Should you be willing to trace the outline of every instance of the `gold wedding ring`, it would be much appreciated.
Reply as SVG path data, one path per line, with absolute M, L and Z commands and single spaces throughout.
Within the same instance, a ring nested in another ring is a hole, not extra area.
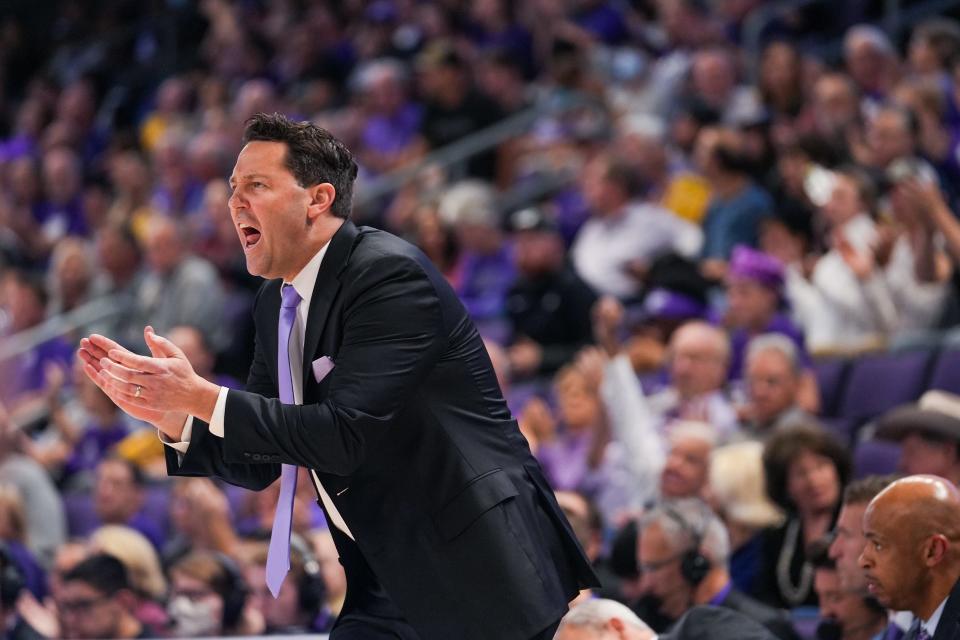
M 134 396 L 136 398 L 140 398 L 142 391 L 142 386 L 140 385 L 136 385 Z

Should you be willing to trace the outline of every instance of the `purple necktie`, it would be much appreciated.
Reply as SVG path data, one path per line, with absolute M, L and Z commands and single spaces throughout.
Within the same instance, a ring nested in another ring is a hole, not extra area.
M 268 552 L 265 581 L 274 597 L 278 597 L 279 591 L 285 576 L 289 570 L 289 547 L 293 506 L 297 480 L 297 465 L 283 464 L 279 497 L 274 519 Z M 279 399 L 285 404 L 295 404 L 292 375 L 289 358 L 289 342 L 301 298 L 292 285 L 283 285 L 278 330 L 278 369 Z
M 931 640 L 931 636 L 928 633 L 925 627 L 921 625 L 919 628 L 918 633 L 915 640 Z

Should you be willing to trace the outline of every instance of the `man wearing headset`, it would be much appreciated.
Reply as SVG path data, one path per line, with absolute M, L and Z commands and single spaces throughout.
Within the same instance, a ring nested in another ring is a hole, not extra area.
M 656 617 L 648 614 L 657 614 L 671 621 L 679 620 L 687 610 L 697 605 L 712 605 L 732 609 L 758 622 L 782 640 L 796 640 L 797 636 L 785 614 L 757 601 L 734 588 L 728 566 L 730 547 L 728 534 L 722 522 L 701 500 L 691 498 L 666 502 L 648 512 L 640 522 L 638 557 L 641 576 L 642 603 L 646 609 L 640 616 L 649 621 Z
M 23 619 L 18 610 L 17 603 L 21 593 L 26 588 L 23 574 L 6 545 L 0 542 L 0 637 L 10 640 L 40 640 L 45 637 L 31 627 L 27 621 Z

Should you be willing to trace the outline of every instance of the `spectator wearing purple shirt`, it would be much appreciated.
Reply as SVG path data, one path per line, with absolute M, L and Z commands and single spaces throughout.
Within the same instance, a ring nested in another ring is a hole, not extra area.
M 80 159 L 75 152 L 66 147 L 55 147 L 45 154 L 42 161 L 42 178 L 46 198 L 42 200 L 34 213 L 44 239 L 51 245 L 66 235 L 86 236 L 88 232 L 87 222 L 84 215 L 82 196 L 82 171 Z
M 133 463 L 119 457 L 111 456 L 102 460 L 96 469 L 96 476 L 93 494 L 93 513 L 83 522 L 71 522 L 71 526 L 81 529 L 70 531 L 71 535 L 86 536 L 99 527 L 108 524 L 125 525 L 140 532 L 158 549 L 162 548 L 165 539 L 163 519 L 167 514 L 149 514 L 144 508 L 144 499 L 145 477 L 141 469 Z
M 512 248 L 502 233 L 496 193 L 490 185 L 478 180 L 471 180 L 458 183 L 449 188 L 440 199 L 439 214 L 443 222 L 456 230 L 462 251 L 458 277 L 453 284 L 455 290 L 482 334 L 502 344 L 506 341 L 509 329 L 506 319 L 506 295 L 516 276 Z
M 0 399 L 15 413 L 18 408 L 27 404 L 42 392 L 45 384 L 47 366 L 58 365 L 68 368 L 73 356 L 73 348 L 60 338 L 52 338 L 20 354 L 5 365 L 3 378 L 0 382 Z M 5 333 L 10 336 L 35 327 L 45 320 L 47 300 L 46 291 L 40 278 L 20 271 L 9 271 L 2 282 L 8 323 Z
M 159 213 L 177 218 L 198 213 L 202 209 L 204 185 L 191 173 L 187 152 L 187 141 L 179 132 L 171 130 L 164 134 L 155 147 L 153 153 L 153 161 L 157 177 L 156 185 L 150 201 L 153 209 Z
M 628 36 L 627 25 L 623 15 L 606 0 L 580 0 L 575 3 L 576 9 L 572 17 L 574 23 L 589 33 L 597 40 L 608 45 L 615 45 L 622 44 Z
M 470 22 L 467 28 L 468 35 L 475 46 L 482 51 L 500 50 L 506 53 L 522 69 L 525 76 L 529 77 L 533 71 L 533 41 L 531 33 L 523 26 L 519 24 L 514 14 L 517 6 L 504 0 L 478 0 L 470 4 L 469 16 Z
M 741 379 L 746 347 L 751 338 L 760 334 L 775 333 L 786 335 L 796 344 L 803 368 L 809 366 L 810 360 L 804 348 L 803 333 L 782 310 L 783 301 L 784 267 L 778 260 L 764 253 L 742 245 L 735 247 L 732 253 L 725 284 L 728 307 L 723 323 L 729 328 L 732 348 L 730 370 L 730 379 L 737 380 Z
M 626 510 L 635 506 L 638 483 L 628 464 L 627 453 L 620 443 L 612 440 L 607 422 L 607 417 L 596 380 L 584 366 L 568 365 L 558 372 L 554 379 L 558 422 L 538 398 L 532 402 L 540 405 L 534 413 L 524 412 L 524 418 L 534 418 L 536 424 L 528 425 L 537 433 L 535 454 L 542 466 L 547 479 L 555 490 L 577 491 L 592 500 L 608 522 L 617 522 Z
M 408 72 L 401 62 L 391 59 L 378 59 L 361 66 L 355 74 L 353 80 L 364 114 L 360 130 L 360 144 L 357 152 L 361 162 L 367 170 L 376 173 L 388 172 L 410 162 L 423 152 L 423 146 L 418 134 L 421 126 L 422 108 L 408 97 L 407 92 Z

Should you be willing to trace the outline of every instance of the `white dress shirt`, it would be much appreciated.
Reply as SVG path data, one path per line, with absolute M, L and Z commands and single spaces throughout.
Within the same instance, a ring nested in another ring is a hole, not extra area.
M 639 289 L 639 282 L 625 269 L 631 262 L 637 260 L 648 262 L 660 254 L 671 250 L 690 258 L 698 253 L 704 239 L 700 228 L 682 219 L 669 210 L 654 204 L 632 202 L 616 215 L 609 217 L 590 217 L 578 232 L 571 249 L 572 262 L 579 276 L 596 291 L 622 298 L 634 295 Z
M 288 346 L 293 392 L 296 405 L 303 404 L 303 374 L 302 369 L 305 329 L 311 301 L 320 266 L 329 245 L 328 241 L 290 283 L 301 297 Z M 353 539 L 353 535 L 320 482 L 315 472 L 311 469 L 311 475 L 317 492 L 330 517 L 332 524 Z M 225 410 L 228 387 L 221 387 L 209 425 L 209 433 L 220 438 L 225 438 Z M 161 436 L 162 441 L 182 454 L 186 453 L 191 439 L 193 416 L 187 419 L 179 442 L 172 442 Z
M 896 328 L 897 310 L 883 273 L 879 270 L 863 281 L 857 278 L 837 249 L 831 249 L 818 260 L 808 281 L 797 265 L 791 265 L 786 271 L 786 295 L 792 307 L 795 318 L 804 330 L 807 347 L 814 352 L 841 349 L 856 349 L 875 346 Z M 843 225 L 841 232 L 855 249 L 862 252 L 868 251 L 877 238 L 876 225 L 867 215 L 861 214 Z
M 948 598 L 949 598 L 949 593 L 948 596 L 944 598 L 928 620 L 921 620 L 921 625 L 927 632 L 930 638 L 934 638 Z

